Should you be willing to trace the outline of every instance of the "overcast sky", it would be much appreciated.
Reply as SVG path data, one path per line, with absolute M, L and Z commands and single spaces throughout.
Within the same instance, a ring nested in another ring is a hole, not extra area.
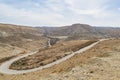
M 19 24 L 23 25 L 40 26 L 55 26 L 70 25 L 74 23 L 81 23 L 100 26 L 120 26 L 120 0 L 0 0 L 0 23 L 4 23 Z

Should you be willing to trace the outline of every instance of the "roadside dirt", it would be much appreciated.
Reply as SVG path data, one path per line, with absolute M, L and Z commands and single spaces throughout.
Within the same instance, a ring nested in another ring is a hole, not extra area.
M 22 80 L 41 80 L 119 80 L 120 78 L 120 45 L 120 40 L 108 40 L 110 41 L 105 41 L 97 45 L 91 49 L 81 54 L 79 54 L 64 62 L 47 69 L 41 70 L 43 71 L 38 71 L 30 73 L 18 75 L 12 75 L 0 74 L 0 80 Z
M 76 41 L 72 40 L 74 41 L 69 41 L 63 42 L 56 44 L 49 48 L 42 50 L 41 50 L 37 53 L 33 55 L 26 57 L 14 62 L 10 67 L 12 69 L 22 70 L 27 69 L 35 68 L 41 66 L 43 66 L 49 63 L 51 63 L 59 59 L 61 59 L 61 58 L 66 56 L 80 49 L 93 43 L 94 42 L 96 41 L 82 40 L 74 40 Z
M 99 44 L 93 48 L 83 54 L 82 53 L 80 57 L 80 55 L 76 55 L 75 57 L 70 59 L 66 65 L 67 67 L 70 66 L 69 68 L 65 69 L 64 69 L 59 66 L 59 68 L 57 67 L 58 69 L 61 68 L 61 71 L 59 70 L 54 73 L 49 76 L 44 77 L 46 80 L 58 80 L 56 79 L 61 80 L 119 80 L 120 78 L 120 61 L 119 63 L 120 59 L 120 40 L 108 40 L 110 41 L 101 42 L 103 43 Z M 67 65 L 70 64 L 72 65 Z M 47 77 L 47 79 L 45 78 Z M 57 72 L 59 73 L 56 73 Z

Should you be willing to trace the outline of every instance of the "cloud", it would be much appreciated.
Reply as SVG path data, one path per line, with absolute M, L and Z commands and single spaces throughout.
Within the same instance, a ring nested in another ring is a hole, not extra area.
M 4 4 L 0 4 L 0 12 L 1 10 L 0 16 L 7 18 L 7 21 L 11 21 L 12 22 L 13 20 L 13 23 L 27 24 L 34 25 L 41 25 L 39 24 L 43 25 L 47 25 L 45 24 L 51 25 L 56 23 L 56 25 L 59 24 L 58 20 L 60 19 L 58 18 L 64 17 L 62 15 L 54 13 L 44 11 L 47 13 L 39 13 L 32 11 L 31 11 L 24 9 L 18 9 L 13 7 L 9 5 Z
M 120 10 L 120 8 L 117 9 Z
M 91 1 L 85 0 L 68 0 L 70 1 L 66 0 L 65 0 L 67 4 L 68 4 L 70 9 L 77 14 L 78 14 L 92 15 L 93 16 L 100 13 L 106 9 L 108 7 L 104 5 L 109 1 L 107 0 L 89 0 Z
M 27 25 L 32 25 L 34 26 L 39 25 L 43 26 L 44 25 L 54 26 L 58 26 L 70 24 L 77 23 L 86 23 L 92 25 L 105 25 L 105 26 L 109 25 L 113 26 L 114 25 L 120 25 L 118 17 L 120 17 L 119 12 L 113 11 L 113 10 L 109 8 L 112 7 L 110 3 L 111 0 L 75 0 L 43 0 L 45 1 L 39 0 L 34 0 L 36 1 L 28 0 L 23 0 L 25 1 L 14 2 L 14 4 L 4 2 L 0 2 L 0 21 L 2 22 L 11 23 Z M 120 10 L 120 8 L 116 8 L 118 9 L 118 11 Z

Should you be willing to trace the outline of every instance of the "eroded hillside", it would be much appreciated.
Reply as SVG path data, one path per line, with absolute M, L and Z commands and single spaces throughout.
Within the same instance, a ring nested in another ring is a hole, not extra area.
M 25 54 L 29 52 L 38 50 L 47 46 L 47 44 L 48 38 L 47 38 L 43 36 L 41 35 L 43 35 L 43 31 L 42 29 L 40 30 L 41 29 L 37 30 L 36 28 L 25 26 L 16 25 L 8 24 L 0 24 L 0 59 L 1 59 L 0 61 L 4 61 L 6 59 L 10 57 L 19 55 L 20 54 Z

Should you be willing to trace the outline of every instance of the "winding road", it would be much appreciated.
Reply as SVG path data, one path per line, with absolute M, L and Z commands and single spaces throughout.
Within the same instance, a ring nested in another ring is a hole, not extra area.
M 32 55 L 38 52 L 38 51 L 26 54 L 22 56 L 17 57 L 5 62 L 0 65 L 0 73 L 7 74 L 20 74 L 32 72 L 39 70 L 40 70 L 51 67 L 54 65 L 58 64 L 74 56 L 74 55 L 82 53 L 87 50 L 93 47 L 100 42 L 107 40 L 109 39 L 102 39 L 94 43 L 92 43 L 92 44 L 81 49 L 75 52 L 71 53 L 71 54 L 60 59 L 56 61 L 43 66 L 40 66 L 40 67 L 27 70 L 15 70 L 9 69 L 9 66 L 14 62 L 22 58 L 26 57 L 30 55 Z

